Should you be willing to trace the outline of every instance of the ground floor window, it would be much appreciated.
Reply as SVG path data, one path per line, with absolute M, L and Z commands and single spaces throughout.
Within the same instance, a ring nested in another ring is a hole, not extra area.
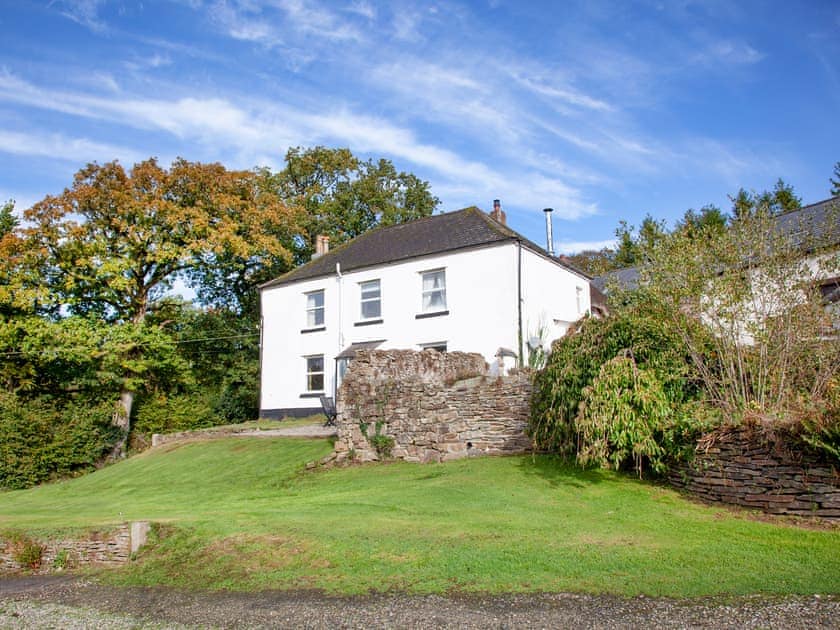
M 423 344 L 420 344 L 420 348 L 423 350 L 430 349 L 435 350 L 439 352 L 447 352 L 447 341 L 441 341 L 439 342 L 435 342 Z
M 312 392 L 320 392 L 324 390 L 324 355 L 306 356 L 306 373 L 307 391 Z

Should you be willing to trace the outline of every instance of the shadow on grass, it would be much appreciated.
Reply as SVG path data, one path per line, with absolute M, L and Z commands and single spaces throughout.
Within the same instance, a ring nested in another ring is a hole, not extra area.
M 519 465 L 524 475 L 540 477 L 553 487 L 570 487 L 581 488 L 603 482 L 605 473 L 597 469 L 584 469 L 574 462 L 554 455 L 532 455 L 521 458 Z

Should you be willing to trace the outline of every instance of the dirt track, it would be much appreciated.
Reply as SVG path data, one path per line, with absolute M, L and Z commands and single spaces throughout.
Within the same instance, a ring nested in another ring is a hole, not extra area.
M 115 588 L 67 576 L 30 578 L 23 577 L 0 579 L 0 627 L 5 628 L 274 628 L 489 628 L 671 628 L 675 627 L 752 628 L 840 628 L 840 596 L 815 596 L 778 598 L 752 597 L 721 599 L 677 600 L 642 597 L 627 599 L 617 597 L 562 594 L 442 597 L 395 595 L 341 598 L 310 592 L 213 593 L 176 591 L 169 589 Z

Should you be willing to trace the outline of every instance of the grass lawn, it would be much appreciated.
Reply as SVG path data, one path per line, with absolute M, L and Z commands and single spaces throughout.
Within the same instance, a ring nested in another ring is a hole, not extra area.
M 543 457 L 486 458 L 431 465 L 396 463 L 304 472 L 303 464 L 329 453 L 327 441 L 274 438 L 240 438 L 162 447 L 78 479 L 0 495 L 0 528 L 42 533 L 70 528 L 92 528 L 126 520 L 147 519 L 163 524 L 163 539 L 147 547 L 130 567 L 102 573 L 107 581 L 130 584 L 164 584 L 190 588 L 318 588 L 337 593 L 395 590 L 411 592 L 566 591 L 677 596 L 757 593 L 840 593 L 840 530 L 818 531 L 756 521 L 684 500 L 674 491 L 611 473 L 575 469 Z

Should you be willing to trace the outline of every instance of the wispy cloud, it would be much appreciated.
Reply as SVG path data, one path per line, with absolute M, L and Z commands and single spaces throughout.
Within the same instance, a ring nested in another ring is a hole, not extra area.
M 552 85 L 543 79 L 524 76 L 518 72 L 512 72 L 511 77 L 524 87 L 533 93 L 543 96 L 567 106 L 569 105 L 595 111 L 614 111 L 614 106 L 602 100 L 593 97 L 567 86 L 563 87 Z
M 241 11 L 222 0 L 214 4 L 210 9 L 210 16 L 229 37 L 239 40 L 258 43 L 270 47 L 278 46 L 283 44 L 283 39 L 277 29 L 268 21 L 258 16 Z
M 141 159 L 139 155 L 135 150 L 116 145 L 96 142 L 89 139 L 68 137 L 62 134 L 33 134 L 9 131 L 0 129 L 0 152 L 13 154 L 62 160 L 77 164 L 93 161 L 109 161 L 117 158 L 129 162 L 134 162 Z
M 384 118 L 362 114 L 340 107 L 317 112 L 258 101 L 244 105 L 217 98 L 148 99 L 125 96 L 94 96 L 42 88 L 8 75 L 0 75 L 0 99 L 88 118 L 126 124 L 139 128 L 163 131 L 185 141 L 198 141 L 214 148 L 217 153 L 236 152 L 249 166 L 257 156 L 277 153 L 285 146 L 320 143 L 345 145 L 357 152 L 387 155 L 435 173 L 441 181 L 451 180 L 451 189 L 461 186 L 472 195 L 477 191 L 487 191 L 488 195 L 501 194 L 523 206 L 536 207 L 550 199 L 565 200 L 557 213 L 566 218 L 574 218 L 595 212 L 594 204 L 585 203 L 580 191 L 548 173 L 521 172 L 513 176 L 474 159 L 465 158 L 452 150 L 420 140 L 413 130 L 395 124 Z
M 99 7 L 105 0 L 53 0 L 49 6 L 56 6 L 63 16 L 97 33 L 105 32 L 108 28 L 106 24 L 99 16 Z
M 711 43 L 702 51 L 694 57 L 695 61 L 706 65 L 719 64 L 724 64 L 728 66 L 735 65 L 749 65 L 757 63 L 764 59 L 765 55 L 746 43 L 737 41 L 727 40 L 719 40 Z
M 303 0 L 276 0 L 263 4 L 241 0 L 237 1 L 217 0 L 210 8 L 211 18 L 227 35 L 235 39 L 258 43 L 270 48 L 290 45 L 306 38 L 331 41 L 362 41 L 364 37 L 361 31 L 353 24 L 344 19 L 337 13 L 311 2 Z
M 123 64 L 128 69 L 135 72 L 141 72 L 151 69 L 155 69 L 171 65 L 173 61 L 169 55 L 164 55 L 156 52 L 144 57 L 135 56 Z
M 353 25 L 346 22 L 336 13 L 319 6 L 315 3 L 304 0 L 275 0 L 277 6 L 285 12 L 288 19 L 295 28 L 306 34 L 333 40 L 355 40 L 360 41 L 364 39 L 362 33 Z
M 389 63 L 378 65 L 368 74 L 367 79 L 386 95 L 402 112 L 411 112 L 412 116 L 439 124 L 447 124 L 459 129 L 461 133 L 475 133 L 487 136 L 491 134 L 500 142 L 514 142 L 520 131 L 521 118 L 510 115 L 516 109 L 512 103 L 506 102 L 508 95 L 505 90 L 498 89 L 496 79 L 485 74 L 479 75 L 473 67 L 445 62 L 431 62 L 404 55 Z
M 374 20 L 376 18 L 377 14 L 376 8 L 370 3 L 363 0 L 351 3 L 346 9 L 349 13 L 354 13 L 370 20 Z
M 396 39 L 408 42 L 420 42 L 423 38 L 421 32 L 422 17 L 420 13 L 405 8 L 395 12 L 393 19 L 393 35 Z

